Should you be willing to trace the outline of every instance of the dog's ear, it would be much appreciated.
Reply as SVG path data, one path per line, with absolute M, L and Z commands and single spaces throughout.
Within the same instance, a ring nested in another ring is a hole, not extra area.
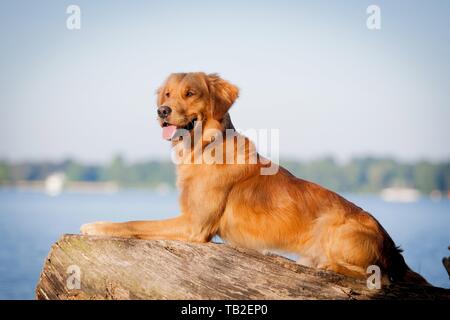
M 211 114 L 214 119 L 218 120 L 222 120 L 223 117 L 227 112 L 238 97 L 239 93 L 239 89 L 234 85 L 223 79 L 217 74 L 207 74 L 207 80 L 210 96 Z

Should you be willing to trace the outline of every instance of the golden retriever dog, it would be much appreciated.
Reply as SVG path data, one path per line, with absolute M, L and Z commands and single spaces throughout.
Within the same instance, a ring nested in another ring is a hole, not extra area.
M 198 242 L 208 242 L 216 235 L 234 245 L 261 251 L 275 251 L 299 254 L 299 263 L 359 278 L 368 278 L 367 268 L 372 265 L 380 267 L 383 281 L 402 281 L 427 284 L 426 280 L 410 269 L 392 239 L 376 219 L 367 212 L 337 194 L 314 183 L 297 178 L 280 166 L 274 174 L 261 174 L 261 170 L 275 165 L 255 152 L 254 143 L 235 131 L 230 119 L 228 111 L 238 97 L 239 88 L 215 74 L 196 73 L 172 73 L 158 91 L 157 112 L 164 138 L 171 141 L 173 148 L 183 151 L 177 166 L 177 185 L 180 191 L 179 202 L 181 213 L 178 217 L 159 221 L 136 221 L 119 223 L 99 222 L 86 224 L 81 227 L 82 234 L 145 239 L 167 239 Z M 221 162 L 195 161 L 195 154 L 203 156 L 213 143 L 215 152 L 207 151 L 218 158 L 235 160 Z M 243 138 L 245 147 L 239 147 L 236 141 Z M 196 132 L 200 135 L 200 139 L 192 139 Z M 231 137 L 227 137 L 226 132 L 236 133 Z M 257 161 L 249 161 L 256 156 Z

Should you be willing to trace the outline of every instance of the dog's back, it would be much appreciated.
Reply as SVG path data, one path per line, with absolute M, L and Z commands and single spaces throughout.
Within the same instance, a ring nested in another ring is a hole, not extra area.
M 299 262 L 312 267 L 322 268 L 355 277 L 367 278 L 367 268 L 372 265 L 379 266 L 384 281 L 403 281 L 427 284 L 426 280 L 408 267 L 399 249 L 379 222 L 370 214 L 337 194 L 318 185 L 295 177 L 282 167 L 276 175 L 262 176 L 256 173 L 259 171 L 246 168 L 245 172 L 254 172 L 252 176 L 236 182 L 229 194 L 218 231 L 223 238 L 238 245 L 259 250 L 279 250 L 297 253 L 302 257 Z

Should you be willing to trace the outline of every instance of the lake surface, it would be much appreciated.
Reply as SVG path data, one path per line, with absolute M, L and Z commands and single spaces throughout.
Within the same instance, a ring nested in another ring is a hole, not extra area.
M 113 194 L 64 193 L 56 197 L 49 197 L 46 193 L 0 189 L 0 299 L 34 299 L 34 291 L 43 263 L 51 245 L 64 233 L 78 233 L 81 224 L 99 220 L 119 221 L 167 218 L 178 215 L 177 194 L 159 194 L 148 191 L 123 191 Z M 428 199 L 422 199 L 414 203 L 388 203 L 375 196 L 346 195 L 346 197 L 374 215 L 391 235 L 395 242 L 403 248 L 405 259 L 412 269 L 419 272 L 433 285 L 450 288 L 449 278 L 441 262 L 442 258 L 450 254 L 447 248 L 450 244 L 450 200 L 443 200 L 435 202 Z

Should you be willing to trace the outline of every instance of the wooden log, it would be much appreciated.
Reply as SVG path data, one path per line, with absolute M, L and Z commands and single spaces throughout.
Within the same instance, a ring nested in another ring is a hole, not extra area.
M 449 280 L 450 278 L 450 256 L 448 257 L 444 257 L 442 260 L 442 262 L 449 276 Z M 448 248 L 450 251 L 450 246 Z
M 358 280 L 334 273 L 305 267 L 285 258 L 273 255 L 264 255 L 254 251 L 221 244 L 209 243 L 203 244 L 161 240 L 143 240 L 73 235 L 64 235 L 53 245 L 44 265 L 36 290 L 36 299 L 450 299 L 450 290 L 434 287 L 400 284 L 382 287 L 382 289 L 368 289 L 366 281 Z

